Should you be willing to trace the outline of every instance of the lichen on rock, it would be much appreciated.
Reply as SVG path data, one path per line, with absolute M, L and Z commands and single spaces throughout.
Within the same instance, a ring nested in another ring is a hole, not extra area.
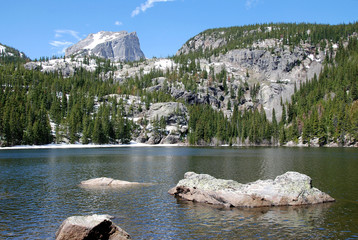
M 217 179 L 207 174 L 197 174 L 193 172 L 187 172 L 182 180 L 178 182 L 177 186 L 168 191 L 169 193 L 182 199 L 197 202 L 223 205 L 229 207 L 253 207 L 284 206 L 288 205 L 290 206 L 322 203 L 336 201 L 332 197 L 316 188 L 312 187 L 312 181 L 309 176 L 296 172 L 288 172 L 273 179 L 261 180 L 246 184 L 242 184 L 232 180 Z

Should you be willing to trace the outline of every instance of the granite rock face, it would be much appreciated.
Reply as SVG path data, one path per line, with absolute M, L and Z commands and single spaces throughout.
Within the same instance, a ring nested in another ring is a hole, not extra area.
M 303 83 L 313 78 L 316 73 L 317 77 L 321 71 L 323 60 L 326 56 L 327 49 L 319 49 L 314 45 L 304 42 L 299 43 L 296 47 L 291 47 L 284 44 L 280 39 L 270 38 L 271 39 L 258 40 L 247 46 L 237 46 L 237 49 L 233 49 L 228 51 L 222 51 L 218 54 L 213 54 L 208 58 L 203 58 L 199 60 L 201 68 L 209 72 L 211 69 L 216 74 L 225 69 L 231 77 L 230 88 L 237 90 L 240 85 L 246 81 L 250 86 L 259 84 L 260 88 L 255 100 L 251 102 L 250 95 L 246 95 L 242 98 L 247 102 L 242 102 L 238 104 L 241 111 L 257 107 L 261 105 L 265 111 L 268 120 L 272 121 L 272 112 L 275 108 L 276 118 L 280 119 L 282 115 L 282 109 L 280 101 L 287 102 L 291 102 L 291 97 L 294 92 L 295 87 L 299 89 L 301 83 Z M 195 52 L 200 52 L 204 50 L 211 50 L 221 48 L 228 44 L 230 37 L 235 38 L 235 36 L 228 37 L 228 33 L 224 31 L 203 32 L 190 39 L 180 48 L 176 54 L 178 56 Z M 243 33 L 243 36 L 251 35 L 263 31 L 269 32 L 273 28 L 258 28 L 258 29 Z M 220 105 L 211 103 L 210 104 L 219 108 L 226 108 L 227 97 Z
M 185 105 L 181 103 L 175 102 L 165 102 L 163 103 L 155 103 L 150 106 L 149 110 L 145 112 L 145 119 L 147 119 L 149 123 L 142 131 L 137 141 L 143 142 L 147 139 L 146 143 L 151 144 L 175 144 L 181 142 L 181 136 L 187 132 L 188 128 L 189 113 Z M 161 127 L 158 131 L 158 123 L 165 121 L 165 128 Z
M 130 235 L 119 227 L 114 224 L 110 219 L 110 216 L 106 215 L 95 215 L 88 216 L 73 216 L 66 219 L 61 225 L 56 234 L 56 240 L 79 240 L 90 239 L 113 240 L 120 240 L 131 239 Z
M 166 119 L 167 124 L 176 124 L 178 123 L 186 125 L 188 120 L 188 111 L 185 105 L 181 103 L 175 102 L 162 102 L 160 103 L 156 103 L 152 104 L 146 116 L 148 120 L 152 121 L 158 119 L 159 121 L 162 117 Z
M 88 35 L 86 38 L 75 44 L 66 49 L 65 54 L 66 57 L 69 57 L 73 55 L 78 56 L 96 56 L 102 58 L 109 59 L 115 61 L 137 61 L 141 59 L 146 58 L 140 48 L 139 40 L 136 32 L 129 33 L 125 31 L 117 32 L 112 32 L 102 31 L 97 33 Z
M 169 193 L 182 199 L 197 202 L 212 204 L 223 205 L 227 207 L 258 207 L 281 206 L 291 206 L 322 203 L 336 201 L 332 197 L 316 188 L 312 187 L 312 179 L 306 175 L 295 172 L 286 172 L 285 174 L 278 176 L 274 179 L 262 180 L 246 184 L 242 184 L 232 180 L 217 179 L 207 174 L 197 174 L 193 172 L 186 172 L 184 179 L 179 181 L 176 187 L 172 188 Z

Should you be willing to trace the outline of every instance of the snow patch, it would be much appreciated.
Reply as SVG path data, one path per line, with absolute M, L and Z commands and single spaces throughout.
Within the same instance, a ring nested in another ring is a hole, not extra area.
M 103 31 L 91 35 L 92 41 L 89 45 L 84 48 L 90 50 L 94 49 L 97 45 L 107 42 L 112 41 L 117 38 L 121 37 L 127 34 L 126 32 L 115 32 L 111 33 L 103 32 Z
M 170 69 L 175 66 L 175 65 L 174 61 L 173 61 L 169 59 L 160 59 L 154 63 L 154 67 L 157 69 L 163 70 Z
M 0 46 L 0 53 L 4 52 L 5 54 L 6 50 L 6 47 L 1 45 Z
M 171 126 L 167 125 L 166 127 L 166 131 L 168 131 L 170 133 L 174 133 L 178 131 L 178 128 L 175 126 Z

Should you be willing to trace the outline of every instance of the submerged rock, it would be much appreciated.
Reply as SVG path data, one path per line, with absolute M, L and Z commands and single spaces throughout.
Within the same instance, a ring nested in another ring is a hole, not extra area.
M 111 178 L 103 177 L 99 177 L 101 178 L 96 178 L 84 181 L 81 182 L 80 186 L 85 187 L 120 187 L 122 186 L 137 185 L 142 183 L 135 182 L 131 182 L 119 180 L 116 180 Z
M 94 215 L 86 216 L 73 216 L 66 219 L 61 225 L 59 229 L 56 234 L 56 240 L 79 240 L 90 239 L 113 240 L 118 240 L 131 239 L 130 235 L 119 227 L 114 224 L 110 219 L 111 217 L 107 215 L 98 215 Z
M 309 176 L 295 172 L 286 172 L 285 174 L 278 176 L 274 179 L 262 180 L 246 184 L 242 184 L 232 180 L 217 179 L 207 174 L 197 174 L 193 172 L 188 172 L 184 175 L 184 179 L 179 181 L 176 187 L 172 188 L 169 193 L 185 200 L 204 203 L 223 205 L 229 207 L 247 207 L 290 206 L 322 203 L 336 201 L 332 197 L 316 188 L 312 187 L 312 181 Z

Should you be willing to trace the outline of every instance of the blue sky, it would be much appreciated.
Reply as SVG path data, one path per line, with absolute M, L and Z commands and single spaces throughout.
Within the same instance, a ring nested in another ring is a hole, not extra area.
M 12 0 L 0 2 L 0 43 L 14 47 L 24 52 L 32 59 L 44 56 L 61 55 L 64 48 L 69 45 L 75 43 L 84 38 L 89 34 L 104 30 L 109 31 L 119 31 L 124 30 L 130 32 L 136 31 L 139 37 L 142 49 L 146 57 L 166 57 L 174 54 L 187 40 L 200 32 L 209 28 L 236 26 L 259 23 L 276 22 L 304 22 L 338 24 L 358 21 L 358 0 L 343 0 L 339 1 L 327 0 L 285 0 L 173 0 L 30 0 Z

